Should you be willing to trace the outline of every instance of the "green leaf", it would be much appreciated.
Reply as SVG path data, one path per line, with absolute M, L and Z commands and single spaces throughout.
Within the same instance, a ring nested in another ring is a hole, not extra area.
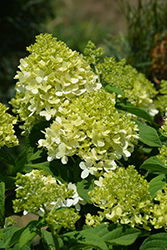
M 21 235 L 25 229 L 25 227 L 21 228 L 14 232 L 11 238 L 9 243 L 9 247 L 13 246 L 13 245 L 19 241 Z
M 145 144 L 152 147 L 162 147 L 162 144 L 159 138 L 157 131 L 152 127 L 144 124 L 136 120 L 135 119 L 135 123 L 138 125 L 139 131 L 139 140 Z
M 13 157 L 8 153 L 5 151 L 1 149 L 0 150 L 0 161 L 2 161 L 6 163 L 14 166 L 15 165 L 15 161 Z
M 53 174 L 49 167 L 50 163 L 50 162 L 47 161 L 45 162 L 34 164 L 25 164 L 25 167 L 35 168 L 41 170 L 43 170 L 47 173 L 51 175 L 53 175 Z
M 15 188 L 15 182 L 16 178 L 11 176 L 6 176 L 8 175 L 4 176 L 5 188 L 6 192 L 8 190 L 14 189 L 12 188 Z
M 25 149 L 16 159 L 15 162 L 15 166 L 12 170 L 12 175 L 16 176 L 15 175 L 18 173 L 16 172 L 21 172 L 23 169 L 27 161 L 27 154 Z
M 70 244 L 69 248 L 70 250 L 79 249 L 79 247 L 82 247 L 82 249 L 86 247 L 91 247 L 91 246 L 95 248 L 95 249 L 108 250 L 108 248 L 105 242 L 99 236 L 95 234 L 90 232 L 90 230 L 85 230 L 81 231 L 75 231 L 68 233 L 67 233 L 63 235 L 64 240 L 69 242 Z
M 125 97 L 125 95 L 124 91 L 123 91 L 120 89 L 114 86 L 107 85 L 103 87 L 110 93 L 115 93 L 122 96 L 123 97 Z
M 41 154 L 43 150 L 43 148 L 38 150 L 35 152 L 34 153 L 34 148 L 30 147 L 28 148 L 27 149 L 27 162 L 28 162 L 39 159 L 40 157 L 41 159 Z
M 158 156 L 153 156 L 145 160 L 141 166 L 140 165 L 140 169 L 144 169 L 149 170 L 149 173 L 161 174 L 162 173 L 167 173 L 167 167 L 156 157 Z
M 137 238 L 140 235 L 141 231 L 135 228 L 131 227 L 127 225 L 116 224 L 113 224 L 109 226 L 105 224 L 103 224 L 91 229 L 91 231 L 92 232 L 96 235 L 100 236 L 108 245 L 125 245 L 123 246 L 131 245 Z M 90 231 L 90 230 L 86 230 L 86 231 Z
M 4 241 L 5 241 L 5 236 L 3 232 L 2 231 L 1 229 L 0 231 L 0 239 Z
M 157 233 L 159 234 L 154 234 L 148 237 L 143 243 L 140 248 L 140 250 L 166 250 L 167 248 L 167 234 L 165 233 Z
M 8 249 L 14 250 L 16 250 L 20 249 L 19 246 L 18 242 L 17 244 L 14 245 L 14 247 Z M 25 245 L 21 250 L 31 250 L 31 248 L 27 245 Z
M 21 228 L 15 227 L 9 227 L 11 228 L 6 228 L 2 229 L 3 234 L 4 232 L 5 237 L 5 241 L 3 245 L 1 245 L 1 248 L 7 249 L 7 248 L 9 245 L 10 240 L 15 231 L 16 231 Z
M 115 106 L 116 106 L 117 109 L 123 110 L 130 113 L 137 115 L 137 116 L 142 118 L 148 121 L 152 124 L 153 124 L 153 118 L 144 108 L 140 108 L 135 106 L 132 104 L 128 102 L 124 103 L 125 102 L 117 102 Z
M 89 196 L 88 193 L 91 189 L 92 191 L 94 187 L 94 176 L 90 175 L 89 175 L 87 179 L 82 179 L 82 180 L 77 182 L 77 191 L 80 197 L 87 201 L 90 205 L 91 203 L 91 201 Z
M 21 235 L 19 241 L 19 245 L 20 249 L 22 248 L 37 235 L 41 227 L 45 226 L 42 221 L 33 220 L 29 222 L 24 228 L 24 230 Z
M 165 174 L 160 174 L 162 175 L 159 175 L 152 179 L 149 184 L 149 190 L 150 194 L 152 197 L 153 199 L 155 196 L 157 191 L 162 189 L 166 184 L 167 182 L 167 178 Z
M 0 182 L 0 227 L 3 227 L 5 218 L 4 214 L 5 210 L 5 183 L 1 181 Z
M 108 244 L 114 245 L 114 244 L 118 245 L 122 245 L 125 246 L 133 244 L 136 239 L 137 239 L 141 232 L 140 231 L 140 230 L 131 227 L 127 225 L 117 225 L 117 228 L 114 229 L 103 236 L 102 239 Z
M 51 232 L 49 232 L 44 229 L 42 229 L 42 237 L 46 243 L 48 248 L 46 249 L 51 250 L 55 247 L 55 246 L 53 238 Z

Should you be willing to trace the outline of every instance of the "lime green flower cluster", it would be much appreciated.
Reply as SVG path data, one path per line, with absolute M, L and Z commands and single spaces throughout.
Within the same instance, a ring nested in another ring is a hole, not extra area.
M 46 131 L 45 134 L 45 139 L 39 140 L 39 147 L 43 146 L 47 148 L 48 152 L 48 162 L 54 159 L 61 159 L 62 163 L 66 164 L 68 160 L 68 156 L 78 155 L 84 162 L 80 162 L 80 166 L 83 171 L 81 177 L 85 178 L 90 174 L 88 173 L 95 174 L 97 170 L 106 169 L 115 169 L 116 165 L 115 160 L 120 159 L 122 156 L 126 158 L 130 156 L 134 149 L 134 145 L 137 141 L 138 137 L 138 126 L 131 120 L 131 116 L 126 114 L 120 113 L 115 109 L 115 94 L 111 95 L 102 88 L 102 89 L 93 94 L 93 92 L 82 95 L 75 99 L 68 107 L 68 111 L 62 108 L 61 113 Z
M 73 190 L 67 189 L 67 185 L 63 184 L 55 178 L 49 175 L 49 177 L 44 171 L 34 170 L 27 174 L 23 175 L 19 173 L 17 174 L 16 183 L 16 198 L 13 202 L 13 205 L 15 213 L 22 211 L 30 213 L 33 213 L 43 217 L 50 223 L 54 225 L 59 224 L 65 227 L 74 228 L 74 226 L 79 217 L 78 213 L 74 209 L 68 208 L 61 209 L 65 200 L 72 197 L 74 193 Z M 60 219 L 62 215 L 62 220 Z
M 161 160 L 163 164 L 167 166 L 167 147 L 166 145 L 162 145 L 162 146 L 159 150 L 160 154 L 156 157 L 160 158 L 158 159 Z M 163 135 L 163 136 L 167 137 L 167 118 L 165 118 L 164 121 L 165 122 L 164 125 L 162 125 L 160 129 Z
M 154 225 L 154 228 L 158 229 L 164 227 L 165 231 L 167 231 L 167 186 L 164 186 L 162 190 L 160 190 L 156 193 L 156 197 L 153 199 L 158 203 L 153 205 L 155 206 L 151 209 L 152 217 L 151 215 L 152 220 L 150 220 L 152 225 Z
M 98 62 L 99 58 L 102 54 L 101 50 L 97 49 L 93 43 L 89 42 L 84 52 L 86 56 L 85 57 L 88 62 L 93 64 L 93 69 L 95 69 L 95 72 L 99 77 L 102 84 L 106 85 L 106 84 L 117 87 L 125 92 L 125 96 L 129 99 L 127 100 L 136 106 L 146 108 L 149 112 L 153 116 L 158 113 L 158 111 L 155 106 L 153 102 L 152 98 L 154 98 L 157 93 L 152 83 L 146 78 L 144 74 L 140 73 L 134 68 L 130 65 L 127 65 L 125 59 L 124 59 L 119 62 L 115 61 L 114 57 L 105 57 L 102 62 Z
M 61 225 L 61 227 L 68 228 L 72 230 L 76 229 L 75 228 L 75 224 L 77 220 L 78 221 L 80 217 L 78 213 L 74 210 L 76 209 L 63 207 L 59 209 L 52 209 L 47 215 L 46 220 L 50 226 L 51 225 L 55 226 L 57 225 Z
M 148 192 L 149 184 L 136 170 L 134 166 L 130 166 L 126 169 L 121 167 L 116 169 L 115 171 L 109 171 L 108 173 L 104 173 L 104 177 L 100 177 L 99 181 L 94 182 L 96 185 L 93 191 L 89 191 L 89 195 L 93 204 L 104 210 L 98 213 L 102 216 L 115 223 L 128 224 L 132 226 L 142 227 L 147 230 L 150 230 L 148 223 L 150 216 L 150 208 L 152 205 L 152 199 Z M 87 219 L 88 224 L 93 223 L 94 217 L 91 221 L 90 213 Z
M 155 103 L 157 107 L 160 111 L 163 116 L 165 112 L 166 114 L 167 108 L 167 81 L 163 80 L 161 82 L 160 89 L 159 91 L 161 95 L 158 96 L 156 101 L 155 102 Z
M 94 91 L 102 86 L 96 83 L 97 76 L 92 71 L 89 64 L 84 60 L 82 55 L 75 51 L 73 51 L 67 47 L 65 43 L 58 41 L 49 34 L 42 34 L 36 37 L 36 43 L 26 49 L 31 53 L 28 57 L 20 60 L 19 70 L 14 78 L 19 80 L 16 85 L 16 96 L 11 101 L 14 112 L 19 114 L 21 121 L 24 121 L 23 130 L 29 131 L 32 127 L 35 121 L 41 120 L 42 117 L 48 121 L 53 117 L 54 117 L 64 102 L 72 100 L 84 93 Z
M 164 123 L 161 127 L 160 129 L 162 133 L 166 138 L 167 136 L 167 118 L 164 118 Z M 166 109 L 166 111 L 167 111 L 167 110 Z M 166 114 L 167 116 L 167 113 Z
M 165 145 L 161 145 L 163 146 L 158 150 L 160 150 L 160 154 L 157 156 L 166 167 L 167 165 L 167 147 Z
M 6 106 L 1 103 L 0 104 L 0 147 L 6 146 L 9 147 L 17 146 L 18 144 L 18 140 L 16 136 L 14 135 L 15 131 L 14 130 L 13 125 L 17 123 L 17 119 L 6 112 L 7 109 Z

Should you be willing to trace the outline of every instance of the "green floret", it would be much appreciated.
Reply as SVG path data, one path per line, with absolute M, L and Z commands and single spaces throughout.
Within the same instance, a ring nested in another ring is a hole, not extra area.
M 17 123 L 17 119 L 11 115 L 5 112 L 9 109 L 7 107 L 1 103 L 0 104 L 0 147 L 6 146 L 9 147 L 13 147 L 18 145 L 18 140 L 16 136 L 15 134 L 14 136 L 15 130 L 14 132 L 14 127 L 13 125 Z
M 90 191 L 89 195 L 93 204 L 104 211 L 98 213 L 102 216 L 115 223 L 128 224 L 132 226 L 142 227 L 149 230 L 148 224 L 150 212 L 150 208 L 152 205 L 152 199 L 148 192 L 149 184 L 136 170 L 134 166 L 130 166 L 126 169 L 121 167 L 116 169 L 116 171 L 111 171 L 107 173 L 97 181 L 94 190 Z M 91 222 L 90 214 L 88 220 Z
M 68 109 L 64 106 L 60 114 L 45 132 L 45 139 L 39 140 L 39 147 L 44 146 L 48 151 L 48 160 L 50 161 L 54 159 L 61 159 L 62 163 L 66 164 L 69 156 L 77 155 L 84 161 L 80 163 L 80 166 L 83 171 L 81 177 L 85 178 L 90 174 L 96 174 L 97 170 L 106 169 L 115 169 L 116 165 L 115 160 L 122 158 L 120 157 L 128 158 L 133 151 L 134 145 L 137 141 L 138 137 L 138 126 L 131 120 L 131 116 L 117 111 L 115 107 L 115 94 L 111 95 L 103 89 L 102 89 L 94 93 L 84 94 L 75 99 L 68 107 Z
M 154 204 L 154 206 L 151 210 L 152 215 L 151 216 L 151 224 L 155 226 L 153 227 L 157 229 L 164 227 L 165 231 L 167 231 L 167 185 L 165 186 L 164 186 L 162 190 L 160 190 L 156 193 L 156 197 L 153 199 L 155 199 L 157 204 Z
M 146 78 L 144 74 L 140 73 L 134 68 L 130 65 L 126 64 L 125 58 L 118 62 L 116 62 L 114 57 L 104 57 L 104 59 L 100 58 L 103 54 L 101 48 L 96 48 L 94 44 L 89 42 L 85 49 L 84 54 L 85 52 L 85 58 L 92 67 L 92 68 L 98 76 L 100 82 L 104 85 L 110 85 L 116 87 L 120 89 L 125 92 L 125 97 L 129 99 L 127 100 L 138 107 L 146 108 L 151 115 L 153 116 L 158 113 L 155 104 L 153 103 L 153 99 L 157 93 L 155 89 L 153 84 Z
M 31 53 L 28 57 L 20 60 L 19 70 L 14 78 L 19 80 L 16 85 L 16 96 L 10 101 L 13 107 L 13 111 L 19 114 L 20 120 L 25 122 L 21 128 L 27 132 L 29 132 L 35 122 L 44 119 L 48 121 L 52 118 L 55 117 L 59 109 L 66 99 L 71 101 L 72 100 L 86 92 L 94 91 L 102 86 L 96 83 L 97 76 L 92 71 L 89 64 L 84 60 L 82 55 L 75 51 L 73 51 L 67 47 L 65 43 L 58 41 L 49 34 L 42 34 L 36 37 L 36 43 L 26 49 Z
M 15 213 L 22 211 L 25 213 L 32 213 L 45 218 L 45 219 L 49 224 L 58 225 L 74 229 L 74 225 L 79 218 L 80 217 L 77 212 L 73 209 L 65 207 L 64 203 L 67 198 L 71 198 L 74 194 L 73 190 L 68 189 L 67 185 L 62 183 L 58 180 L 50 175 L 47 175 L 44 171 L 34 170 L 27 174 L 23 175 L 19 173 L 17 174 L 16 185 L 16 198 L 13 202 L 13 205 Z

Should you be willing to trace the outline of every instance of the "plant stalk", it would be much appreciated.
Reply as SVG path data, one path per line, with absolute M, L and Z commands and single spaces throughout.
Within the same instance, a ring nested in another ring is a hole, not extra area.
M 49 223 L 49 228 L 50 228 L 54 243 L 55 247 L 56 250 L 60 250 L 58 240 L 57 233 L 54 229 L 54 226 L 50 224 Z

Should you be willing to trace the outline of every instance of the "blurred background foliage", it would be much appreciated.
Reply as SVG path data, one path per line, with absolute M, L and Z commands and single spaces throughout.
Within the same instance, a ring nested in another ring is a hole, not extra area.
M 1 30 L 0 49 L 0 101 L 6 104 L 14 95 L 15 80 L 13 80 L 20 58 L 27 56 L 26 47 L 34 43 L 36 34 L 48 32 L 53 34 L 59 40 L 63 40 L 69 47 L 82 53 L 86 45 L 89 40 L 102 47 L 108 56 L 114 56 L 118 61 L 125 57 L 128 63 L 137 68 L 138 71 L 145 73 L 148 78 L 157 85 L 160 84 L 160 79 L 167 79 L 166 67 L 167 63 L 167 5 L 166 0 L 88 0 L 81 1 L 72 0 L 0 0 L 0 26 Z
M 161 79 L 167 80 L 167 2 L 164 0 L 145 0 L 147 1 L 139 0 L 137 2 L 137 6 L 134 6 L 125 0 L 118 0 L 117 2 L 124 15 L 126 21 L 127 27 L 127 34 L 120 34 L 114 38 L 112 37 L 107 43 L 110 52 L 119 62 L 122 58 L 126 58 L 127 62 L 137 69 L 139 71 L 145 74 L 147 78 L 156 84 L 160 84 Z
M 17 69 L 19 63 L 19 59 L 26 56 L 26 46 L 27 46 L 34 42 L 34 37 L 41 32 L 45 31 L 44 25 L 47 21 L 49 17 L 53 16 L 53 12 L 51 6 L 51 0 L 14 0 L 0 0 L 0 29 L 1 31 L 0 48 L 0 98 L 1 102 L 6 103 L 14 94 L 14 82 L 13 78 Z

